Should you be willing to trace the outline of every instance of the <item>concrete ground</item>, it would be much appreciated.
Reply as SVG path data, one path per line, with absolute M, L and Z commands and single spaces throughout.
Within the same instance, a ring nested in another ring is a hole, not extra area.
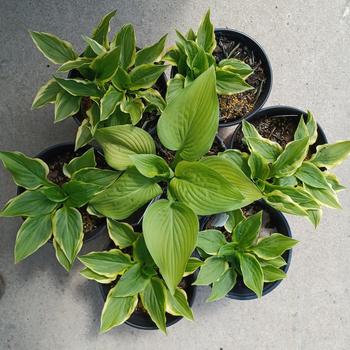
M 49 243 L 36 254 L 17 266 L 13 262 L 14 238 L 22 219 L 2 219 L 0 239 L 0 271 L 6 288 L 0 302 L 0 349 L 29 350 L 156 349 L 225 349 L 346 350 L 350 348 L 350 289 L 349 266 L 350 238 L 350 191 L 340 193 L 343 211 L 325 210 L 322 222 L 317 232 L 305 220 L 288 217 L 294 236 L 301 242 L 294 252 L 288 278 L 274 291 L 260 300 L 240 302 L 227 299 L 214 303 L 204 303 L 209 291 L 206 287 L 200 289 L 194 307 L 196 322 L 182 321 L 169 329 L 167 337 L 156 331 L 140 331 L 125 325 L 101 336 L 98 331 L 102 301 L 96 284 L 85 280 L 78 274 L 80 267 L 78 263 L 69 275 L 56 263 L 52 247 Z M 0 149 L 17 150 L 33 155 L 49 145 L 73 139 L 76 127 L 72 120 L 53 125 L 53 108 L 30 111 L 31 102 L 39 86 L 45 82 L 54 70 L 34 47 L 28 34 L 27 29 L 51 32 L 72 42 L 78 50 L 82 48 L 81 34 L 90 34 L 92 28 L 102 15 L 116 7 L 119 11 L 115 26 L 131 21 L 137 27 L 139 46 L 154 42 L 165 32 L 170 32 L 170 44 L 174 39 L 174 29 L 186 30 L 191 26 L 196 27 L 206 9 L 211 6 L 213 22 L 219 27 L 227 26 L 246 32 L 263 45 L 271 60 L 274 76 L 273 89 L 267 105 L 284 104 L 312 110 L 331 141 L 350 138 L 350 74 L 349 67 L 350 45 L 350 1 L 342 0 L 199 1 L 161 0 L 136 1 L 132 0 L 108 1 L 0 0 Z M 16 189 L 8 173 L 0 168 L 1 205 L 14 195 Z M 343 183 L 349 187 L 350 160 L 335 171 Z M 102 248 L 106 241 L 106 236 L 85 246 L 85 251 Z

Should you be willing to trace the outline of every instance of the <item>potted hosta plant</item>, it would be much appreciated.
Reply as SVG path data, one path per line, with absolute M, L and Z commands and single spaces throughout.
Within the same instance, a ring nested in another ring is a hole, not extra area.
M 52 240 L 58 261 L 65 269 L 69 271 L 82 246 L 84 240 L 95 236 L 102 231 L 106 220 L 97 217 L 88 212 L 86 206 L 93 196 L 106 189 L 119 177 L 120 172 L 96 167 L 105 167 L 102 156 L 92 148 L 88 149 L 83 153 L 81 149 L 77 158 L 73 144 L 63 144 L 49 148 L 40 154 L 38 158 L 30 158 L 19 152 L 0 152 L 0 158 L 6 168 L 10 171 L 15 182 L 19 186 L 18 195 L 9 201 L 1 211 L 0 216 L 5 217 L 23 217 L 24 221 L 18 232 L 15 247 L 15 261 L 19 262 L 33 253 L 48 241 Z
M 251 116 L 263 106 L 269 95 L 272 83 L 272 70 L 268 59 L 264 51 L 259 44 L 245 34 L 229 29 L 214 29 L 210 19 L 209 10 L 204 17 L 196 34 L 191 28 L 186 35 L 177 32 L 178 40 L 175 46 L 169 49 L 164 58 L 173 66 L 171 75 L 172 79 L 168 83 L 169 95 L 175 90 L 188 84 L 205 70 L 213 64 L 216 68 L 216 89 L 219 96 L 220 116 L 220 127 L 230 126 L 238 123 L 244 118 Z
M 123 323 L 142 329 L 159 329 L 166 333 L 166 327 L 178 322 L 183 317 L 193 321 L 193 314 L 190 307 L 194 300 L 196 287 L 192 285 L 195 277 L 191 274 L 197 266 L 189 263 L 182 279 L 174 293 L 170 293 L 159 273 L 158 269 L 148 251 L 142 233 L 135 232 L 133 227 L 129 224 L 108 219 L 108 232 L 112 242 L 108 245 L 106 250 L 101 252 L 92 252 L 78 258 L 86 267 L 80 272 L 86 278 L 97 281 L 100 285 L 101 292 L 105 302 L 101 317 L 101 331 L 105 332 Z
M 258 201 L 244 208 L 230 212 L 204 218 L 201 225 L 202 230 L 198 236 L 197 249 L 204 262 L 200 269 L 200 273 L 195 283 L 197 285 L 206 285 L 211 284 L 212 290 L 207 301 L 214 301 L 226 296 L 233 299 L 245 300 L 254 299 L 270 292 L 278 286 L 285 277 L 291 261 L 291 248 L 298 242 L 290 237 L 292 237 L 288 223 L 282 214 L 262 201 Z
M 280 131 L 270 128 L 269 136 L 265 127 L 257 128 L 247 121 L 243 121 L 242 128 L 244 146 L 247 152 L 236 149 L 225 151 L 225 155 L 237 164 L 241 166 L 260 189 L 266 202 L 276 209 L 291 214 L 305 216 L 312 222 L 315 227 L 319 224 L 322 213 L 322 205 L 332 208 L 341 208 L 336 193 L 344 188 L 339 182 L 335 174 L 330 171 L 334 167 L 344 161 L 350 152 L 350 141 L 340 141 L 333 144 L 322 144 L 325 140 L 323 133 L 317 134 L 319 129 L 313 115 L 309 112 L 305 118 L 299 115 L 297 127 L 291 130 L 285 126 Z M 262 137 L 258 130 L 263 130 L 262 134 L 269 137 Z M 279 117 L 275 125 L 282 125 L 286 122 L 279 124 Z M 271 135 L 276 135 L 273 139 Z
M 109 23 L 116 11 L 112 11 L 103 18 L 90 37 L 83 36 L 88 46 L 79 57 L 74 50 L 71 44 L 51 34 L 33 31 L 29 32 L 37 48 L 53 63 L 59 65 L 56 75 L 40 88 L 32 104 L 32 108 L 39 108 L 49 103 L 55 103 L 55 123 L 74 115 L 81 125 L 78 130 L 76 140 L 76 149 L 83 146 L 92 140 L 96 128 L 122 124 L 130 124 L 142 126 L 154 123 L 166 105 L 161 94 L 165 95 L 166 81 L 164 72 L 167 67 L 159 63 L 165 43 L 166 36 L 162 37 L 157 43 L 137 51 L 135 34 L 133 26 L 129 24 L 124 25 L 115 35 L 113 39 L 109 41 Z M 61 77 L 57 74 L 69 72 L 68 78 Z

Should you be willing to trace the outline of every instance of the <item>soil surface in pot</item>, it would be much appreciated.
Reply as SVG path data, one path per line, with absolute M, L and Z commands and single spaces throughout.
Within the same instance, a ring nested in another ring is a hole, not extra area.
M 260 118 L 251 122 L 255 127 L 261 136 L 270 140 L 279 143 L 283 149 L 290 142 L 294 140 L 294 134 L 297 128 L 298 120 L 293 116 L 265 116 L 267 117 Z M 243 133 L 241 127 L 237 132 L 235 138 L 234 142 L 235 142 L 234 146 L 242 151 L 248 152 L 247 146 L 243 143 Z
M 74 158 L 82 155 L 84 152 L 79 150 L 75 152 L 66 152 L 62 154 L 58 155 L 53 159 L 46 161 L 49 169 L 48 179 L 58 185 L 61 186 L 70 179 L 64 175 L 63 170 L 64 163 L 68 163 Z M 103 223 L 103 219 L 97 217 L 89 214 L 86 209 L 86 205 L 78 209 L 81 214 L 83 222 L 83 231 L 85 235 L 93 231 Z M 103 158 L 97 154 L 96 159 L 97 167 L 102 168 L 106 168 L 107 166 Z
M 266 80 L 266 76 L 263 65 L 261 60 L 257 58 L 253 51 L 243 44 L 237 41 L 232 41 L 221 34 L 217 39 L 217 45 L 213 53 L 217 62 L 227 58 L 234 58 L 243 61 L 251 66 L 254 71 L 246 80 L 254 89 L 233 95 L 219 95 L 220 119 L 219 119 L 221 123 L 228 123 L 236 121 L 243 118 L 253 111 L 256 103 L 261 93 Z

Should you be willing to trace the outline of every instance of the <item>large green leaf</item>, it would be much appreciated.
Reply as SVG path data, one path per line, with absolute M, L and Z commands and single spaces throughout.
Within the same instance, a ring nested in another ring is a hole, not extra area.
M 138 301 L 137 295 L 131 297 L 127 297 L 115 298 L 110 295 L 113 293 L 113 287 L 109 293 L 106 300 L 102 311 L 100 331 L 104 333 L 112 328 L 120 325 L 124 323 L 128 319 L 134 311 L 137 305 Z
M 210 68 L 193 82 L 192 84 L 181 91 L 169 103 L 163 112 L 158 122 L 157 127 L 158 135 L 163 145 L 169 149 L 177 152 L 182 159 L 189 160 L 194 160 L 198 159 L 209 151 L 213 143 L 218 126 L 218 116 L 219 112 L 218 105 L 218 101 L 215 89 L 215 72 L 214 68 Z
M 107 277 L 115 277 L 119 274 L 122 274 L 126 270 L 130 268 L 133 264 L 128 255 L 117 249 L 111 249 L 113 250 L 98 252 L 92 252 L 85 255 L 79 257 L 79 260 L 88 268 L 94 272 L 98 274 L 103 275 Z
M 227 293 L 234 287 L 236 283 L 237 275 L 236 271 L 232 268 L 228 268 L 223 274 L 217 281 L 213 282 L 211 290 L 211 293 L 207 300 L 208 301 L 215 301 L 220 299 L 226 296 Z
M 53 234 L 55 239 L 61 248 L 70 263 L 74 261 L 76 256 L 79 252 L 81 248 L 83 240 L 83 227 L 82 218 L 78 210 L 74 208 L 64 206 L 61 209 L 57 210 L 53 217 Z
M 216 90 L 218 94 L 225 95 L 230 95 L 239 93 L 253 89 L 254 88 L 250 85 L 238 74 L 230 71 L 217 68 L 216 73 Z
M 152 45 L 144 48 L 140 50 L 136 53 L 135 65 L 139 65 L 143 64 L 152 63 L 158 61 L 161 57 L 162 53 L 164 49 L 165 43 L 167 37 L 167 33 L 166 35 L 162 36 L 159 41 Z
M 193 320 L 193 314 L 191 309 L 188 303 L 187 298 L 186 292 L 182 289 L 178 287 L 177 287 L 174 294 L 173 295 L 168 291 L 170 290 L 166 290 L 166 311 L 171 314 L 177 316 L 182 316 L 188 319 L 189 320 Z
M 95 58 L 91 65 L 91 67 L 95 73 L 95 77 L 97 81 L 102 82 L 110 81 L 116 72 L 119 63 L 120 49 L 118 46 L 110 51 L 101 54 Z
M 122 220 L 127 218 L 138 209 L 154 198 L 162 193 L 161 187 L 152 180 L 143 176 L 134 168 L 130 168 L 124 173 L 107 189 L 93 198 L 89 203 L 90 207 L 99 213 L 107 217 L 118 220 Z
M 92 168 L 96 166 L 95 154 L 93 148 L 88 149 L 85 153 L 78 157 L 73 158 L 69 163 L 64 165 L 63 170 L 64 174 L 68 177 L 72 177 L 75 172 L 77 172 L 82 169 L 87 168 Z
M 48 166 L 41 160 L 37 158 L 31 158 L 26 156 L 22 153 L 18 152 L 14 152 L 0 151 L 0 159 L 3 163 L 5 167 L 11 174 L 16 185 L 23 187 L 27 189 L 35 189 L 43 185 L 51 185 L 47 178 L 49 171 Z
M 122 68 L 126 69 L 130 67 L 135 64 L 136 50 L 136 41 L 134 29 L 131 24 L 125 24 L 116 35 L 114 39 L 112 44 L 116 47 L 120 47 L 120 57 L 119 61 Z
M 91 82 L 79 79 L 64 79 L 56 77 L 54 77 L 54 78 L 59 85 L 70 94 L 74 96 L 82 96 L 101 97 L 101 92 L 93 82 Z
M 193 251 L 196 244 L 199 224 L 197 217 L 191 209 L 182 203 L 165 200 L 159 200 L 148 207 L 144 215 L 143 224 L 143 231 L 146 244 L 149 251 L 155 262 L 159 268 L 161 274 L 171 292 L 174 293 L 175 288 L 181 280 L 185 270 L 187 262 Z
M 150 88 L 154 85 L 161 75 L 168 67 L 163 65 L 149 64 L 143 64 L 138 66 L 137 66 L 131 70 L 130 75 L 131 82 L 130 89 L 133 90 L 145 89 Z
M 203 48 L 206 52 L 211 53 L 213 52 L 216 46 L 216 43 L 214 29 L 212 24 L 210 20 L 210 10 L 208 10 L 202 20 L 198 30 L 197 32 L 197 36 L 196 41 L 199 46 Z
M 239 260 L 243 278 L 244 284 L 255 293 L 258 297 L 262 297 L 264 278 L 262 269 L 257 259 L 252 255 L 247 253 L 239 254 Z
M 198 276 L 196 280 L 193 284 L 196 285 L 208 285 L 218 280 L 224 273 L 229 267 L 229 266 L 226 260 L 222 257 L 212 256 L 205 260 L 204 264 L 200 267 L 200 270 Z
M 299 242 L 296 240 L 278 233 L 271 234 L 271 236 L 263 238 L 251 249 L 259 258 L 266 260 L 274 259 L 280 257 L 286 250 L 290 249 Z
M 169 104 L 171 100 L 175 98 L 184 88 L 184 86 L 185 78 L 180 74 L 176 74 L 175 77 L 169 80 L 168 80 L 167 84 L 166 99 L 167 103 Z
M 144 290 L 147 284 L 150 283 L 150 278 L 146 276 L 142 273 L 142 268 L 141 264 L 137 263 L 134 265 L 124 273 L 118 281 L 115 288 L 113 290 L 112 297 L 124 297 L 136 295 Z
M 30 217 L 39 216 L 51 213 L 56 207 L 58 204 L 48 199 L 44 194 L 39 191 L 26 191 L 21 194 L 15 197 L 9 201 L 6 205 L 0 212 L 0 216 L 5 217 L 19 216 Z
M 16 263 L 24 259 L 33 253 L 37 250 L 48 241 L 52 234 L 51 215 L 47 214 L 31 218 L 27 218 L 22 225 L 18 231 L 15 246 L 15 261 Z
M 35 109 L 40 108 L 47 104 L 47 103 L 51 103 L 55 102 L 57 94 L 62 90 L 62 89 L 54 79 L 50 79 L 48 82 L 41 87 L 40 88 L 37 93 L 32 104 L 32 109 Z
M 313 156 L 310 161 L 314 164 L 319 167 L 324 167 L 328 169 L 332 168 L 340 164 L 347 158 L 350 153 L 350 141 L 340 141 L 334 144 L 326 144 L 317 146 L 317 152 Z
M 123 249 L 130 246 L 135 242 L 139 235 L 139 234 L 135 233 L 132 226 L 127 223 L 119 222 L 115 220 L 109 219 L 107 219 L 107 227 L 109 236 L 111 239 L 115 244 L 115 245 L 121 249 Z
M 48 33 L 33 31 L 31 31 L 30 34 L 33 41 L 37 47 L 43 54 L 48 59 L 55 64 L 62 64 L 70 60 L 74 60 L 77 56 L 73 49 L 72 45 L 70 43 L 59 38 L 58 37 Z
M 166 318 L 165 314 L 166 304 L 166 290 L 162 282 L 159 278 L 152 278 L 152 280 L 147 284 L 145 289 L 141 294 L 141 298 L 143 306 L 147 311 L 151 318 L 155 323 L 159 329 L 166 333 Z
M 208 230 L 200 231 L 198 235 L 197 246 L 199 248 L 206 252 L 208 254 L 215 255 L 223 245 L 227 243 L 224 235 L 221 231 L 214 229 L 210 229 Z
M 107 91 L 101 100 L 100 105 L 100 120 L 102 121 L 108 118 L 115 110 L 118 105 L 123 101 L 125 97 L 124 92 L 119 91 L 115 89 L 112 85 L 110 85 Z
M 244 198 L 239 190 L 223 176 L 217 171 L 198 162 L 192 162 L 182 161 L 177 166 L 175 170 L 175 176 L 170 183 L 170 189 L 177 199 L 183 202 L 190 207 L 198 215 L 209 215 L 232 210 L 239 208 Z
M 106 161 L 110 166 L 118 170 L 124 170 L 133 165 L 133 161 L 128 156 L 136 154 L 155 154 L 156 151 L 154 142 L 152 138 L 147 132 L 140 128 L 129 125 L 118 125 L 110 127 L 102 128 L 96 130 L 95 137 L 103 149 Z
M 61 91 L 57 93 L 55 104 L 55 123 L 63 120 L 71 116 L 76 114 L 79 111 L 81 102 L 81 97 L 79 96 L 74 96 L 64 90 Z

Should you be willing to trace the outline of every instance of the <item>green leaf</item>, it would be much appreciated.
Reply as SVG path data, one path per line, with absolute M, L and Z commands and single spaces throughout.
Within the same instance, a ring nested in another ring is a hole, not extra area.
M 142 269 L 141 264 L 137 263 L 125 272 L 118 281 L 115 288 L 113 288 L 113 293 L 110 295 L 113 297 L 124 297 L 136 295 L 144 290 L 147 284 L 150 283 L 150 278 L 142 274 Z
M 200 231 L 198 235 L 197 246 L 208 254 L 212 255 L 216 255 L 219 250 L 223 245 L 227 243 L 223 233 L 221 231 L 213 229 L 208 229 L 210 230 Z
M 303 116 L 301 116 L 296 130 L 294 134 L 294 140 L 299 140 L 304 138 L 309 137 L 309 135 L 307 127 L 304 121 L 304 120 Z
M 175 98 L 184 88 L 184 85 L 185 79 L 182 75 L 178 74 L 176 74 L 175 77 L 169 80 L 168 79 L 167 85 L 166 100 L 168 104 L 169 104 L 171 100 Z
M 264 282 L 274 282 L 283 279 L 287 277 L 286 273 L 278 268 L 270 265 L 267 265 L 262 267 L 264 278 Z
M 130 76 L 127 71 L 126 71 L 121 67 L 119 65 L 115 74 L 112 79 L 112 82 L 115 87 L 119 90 L 125 90 L 130 88 L 131 82 Z
M 237 277 L 237 274 L 233 268 L 228 268 L 223 274 L 217 281 L 213 282 L 211 290 L 211 293 L 206 302 L 210 302 L 215 301 L 221 299 L 226 296 L 229 291 L 235 286 Z
M 96 80 L 100 82 L 106 82 L 112 79 L 116 72 L 118 67 L 119 61 L 120 51 L 120 47 L 117 47 L 109 51 L 101 54 L 95 58 L 90 67 L 94 70 Z
M 133 264 L 128 255 L 117 249 L 112 249 L 112 250 L 100 252 L 92 252 L 82 256 L 78 258 L 85 266 L 94 272 L 98 274 L 103 275 L 107 277 L 115 277 L 119 274 L 122 274 L 126 270 L 130 268 Z
M 157 81 L 163 72 L 166 70 L 167 66 L 151 64 L 144 64 L 137 66 L 131 70 L 130 75 L 131 82 L 130 89 L 131 90 L 147 89 L 152 87 Z
M 134 260 L 139 262 L 144 266 L 147 268 L 150 267 L 152 268 L 152 271 L 154 271 L 153 268 L 155 265 L 154 261 L 147 248 L 143 234 L 139 234 L 137 240 L 134 242 L 133 247 L 133 256 Z
M 64 267 L 67 272 L 68 272 L 71 270 L 72 264 L 68 259 L 64 253 L 62 249 L 59 245 L 55 239 L 53 239 L 53 245 L 55 250 L 56 256 L 56 258 L 61 265 L 63 267 Z
M 110 85 L 107 91 L 101 100 L 100 105 L 100 120 L 102 121 L 108 119 L 108 118 L 115 110 L 118 105 L 124 100 L 125 96 L 124 92 L 119 91 L 115 89 L 112 85 Z
M 177 287 L 174 294 L 173 295 L 168 291 L 170 290 L 166 290 L 166 311 L 171 314 L 177 316 L 182 316 L 189 320 L 193 320 L 193 314 L 191 309 L 188 303 L 187 298 L 186 292 L 182 289 L 178 287 Z
M 120 220 L 126 219 L 133 213 L 154 198 L 162 193 L 161 187 L 152 180 L 143 176 L 134 168 L 130 168 L 121 175 L 118 180 L 113 183 L 109 188 L 95 196 L 89 203 L 90 207 L 99 213 L 109 218 Z
M 285 260 L 280 256 L 278 257 L 273 259 L 267 260 L 263 260 L 265 259 L 258 258 L 258 260 L 262 268 L 266 266 L 273 266 L 277 268 L 279 268 L 286 265 L 287 264 Z
M 296 177 L 294 176 L 290 176 L 286 177 L 278 178 L 274 179 L 274 184 L 278 186 L 285 187 L 293 187 L 298 185 L 298 181 Z
M 62 90 L 62 89 L 54 79 L 50 79 L 47 83 L 42 86 L 41 86 L 36 95 L 32 104 L 32 109 L 35 109 L 40 108 L 47 104 L 47 103 L 51 103 L 55 102 L 57 94 Z
M 136 41 L 134 29 L 131 24 L 125 24 L 116 35 L 113 41 L 113 45 L 116 47 L 120 47 L 120 57 L 119 61 L 122 68 L 126 69 L 134 65 L 136 56 Z
M 152 88 L 148 88 L 150 89 L 137 91 L 137 96 L 140 97 L 148 103 L 145 103 L 151 106 L 155 106 L 159 111 L 163 111 L 166 106 L 166 104 L 163 98 L 160 93 L 156 90 Z
M 244 79 L 245 79 L 255 71 L 247 64 L 240 60 L 232 58 L 228 58 L 230 59 L 224 59 L 220 61 L 218 65 L 221 69 L 230 71 L 230 72 L 238 74 Z
M 24 259 L 36 251 L 48 241 L 52 234 L 51 215 L 47 214 L 31 218 L 27 218 L 21 226 L 17 234 L 15 246 L 15 262 L 17 263 Z
M 231 95 L 244 92 L 254 88 L 246 82 L 239 74 L 229 71 L 217 68 L 216 71 L 216 90 L 218 94 L 223 95 Z
M 53 234 L 55 239 L 64 253 L 70 263 L 74 261 L 81 248 L 83 240 L 83 225 L 81 216 L 78 210 L 74 208 L 64 206 L 60 209 L 57 210 L 53 217 Z
M 78 157 L 73 158 L 69 163 L 64 165 L 63 170 L 64 174 L 68 177 L 72 177 L 75 172 L 77 172 L 82 169 L 90 167 L 95 167 L 96 163 L 94 150 L 95 149 L 91 148 L 90 149 L 85 152 L 85 153 Z
M 192 69 L 196 77 L 203 73 L 204 72 L 209 68 L 209 65 L 207 57 L 205 52 L 204 49 L 198 48 L 197 47 L 197 52 L 193 59 L 191 66 Z
M 91 82 L 79 79 L 64 79 L 56 77 L 54 77 L 54 78 L 59 85 L 71 95 L 76 96 L 100 97 L 101 97 L 101 92 L 93 82 Z
M 64 202 L 68 197 L 66 193 L 62 190 L 60 186 L 56 185 L 52 185 L 54 186 L 45 187 L 41 188 L 40 191 L 43 194 L 51 201 L 58 203 Z
M 133 227 L 127 223 L 124 223 L 116 221 L 111 219 L 107 219 L 107 227 L 109 236 L 116 246 L 122 249 L 133 245 L 134 241 L 135 242 L 139 235 L 138 234 L 134 232 Z
M 80 274 L 86 278 L 90 280 L 93 280 L 103 284 L 109 284 L 115 280 L 115 277 L 109 277 L 95 273 L 95 272 L 87 268 L 84 268 L 84 269 L 80 271 Z
M 248 164 L 248 160 L 249 156 L 247 153 L 234 149 L 229 149 L 223 152 L 219 152 L 218 155 L 220 157 L 228 160 L 232 162 L 235 167 L 241 169 L 246 176 L 250 178 L 250 169 Z
M 91 37 L 94 40 L 105 47 L 107 49 L 109 46 L 108 34 L 110 30 L 109 23 L 110 25 L 110 20 L 115 16 L 116 12 L 115 10 L 110 12 L 103 17 L 98 25 L 94 30 Z M 94 57 L 95 55 L 91 48 L 87 47 L 84 52 L 83 55 L 86 57 Z
M 190 257 L 186 265 L 184 276 L 187 276 L 191 274 L 196 271 L 199 267 L 203 265 L 203 263 L 200 259 L 192 257 Z
M 247 253 L 239 254 L 239 258 L 240 266 L 242 273 L 244 284 L 255 293 L 258 297 L 262 297 L 264 278 L 262 269 L 257 259 L 252 255 Z
M 238 243 L 238 247 L 242 249 L 249 248 L 254 242 L 257 238 L 261 227 L 262 219 L 262 211 L 261 211 L 253 215 L 252 215 L 238 223 L 234 229 L 232 235 L 232 241 Z
M 43 215 L 51 213 L 56 207 L 57 203 L 51 201 L 43 194 L 39 191 L 26 191 L 10 200 L 0 212 L 0 217 L 9 217 L 18 216 L 31 217 Z
M 181 91 L 167 106 L 159 119 L 157 126 L 158 135 L 162 144 L 167 148 L 174 151 L 178 151 L 178 156 L 185 160 L 194 160 L 198 159 L 209 151 L 213 143 L 218 126 L 218 101 L 215 89 L 215 80 L 214 69 L 210 68 L 193 82 L 192 84 Z
M 331 144 L 326 144 L 317 146 L 317 150 L 310 160 L 312 163 L 318 167 L 324 167 L 328 169 L 332 168 L 342 163 L 348 156 L 350 152 L 350 141 L 338 141 L 337 143 Z
M 306 138 L 294 141 L 288 143 L 284 150 L 279 156 L 276 161 L 272 165 L 271 172 L 271 176 L 278 177 L 290 176 L 294 174 L 298 168 L 299 168 L 306 157 L 308 150 L 308 142 L 309 140 L 307 136 Z
M 113 292 L 113 287 L 109 293 L 106 300 L 102 311 L 100 331 L 104 333 L 108 331 L 112 328 L 120 325 L 130 318 L 131 314 L 133 313 L 136 308 L 138 301 L 137 295 L 130 297 L 113 298 L 111 295 Z
M 315 143 L 317 139 L 318 135 L 318 127 L 313 115 L 310 111 L 307 111 L 307 119 L 306 126 L 308 130 L 309 138 L 309 144 L 311 145 Z
M 304 184 L 304 187 L 306 191 L 310 193 L 313 198 L 319 203 L 331 208 L 339 209 L 341 208 L 341 204 L 339 202 L 337 195 L 334 190 L 330 187 L 327 189 L 317 188 Z
M 159 41 L 152 45 L 144 48 L 140 50 L 136 53 L 135 65 L 137 66 L 143 64 L 151 63 L 159 61 L 162 55 L 164 48 L 167 36 L 167 34 L 163 36 L 162 36 Z
M 159 156 L 152 154 L 135 154 L 130 156 L 129 156 L 137 170 L 144 176 L 150 178 L 169 179 L 174 174 L 164 159 Z
M 308 185 L 317 188 L 329 189 L 330 185 L 328 184 L 327 180 L 322 172 L 318 167 L 311 163 L 306 161 L 302 163 L 301 167 L 299 168 L 295 174 L 295 175 L 299 180 Z
M 84 119 L 81 124 L 78 128 L 76 135 L 75 144 L 75 151 L 76 151 L 87 144 L 93 140 L 93 136 L 90 128 L 89 123 L 87 119 Z
M 121 107 L 122 112 L 129 114 L 132 124 L 135 125 L 141 120 L 143 111 L 144 111 L 145 107 L 142 101 L 142 99 L 138 98 L 131 98 L 129 97 L 122 102 L 120 107 Z
M 325 172 L 323 173 L 328 183 L 332 188 L 335 191 L 340 191 L 346 189 L 346 187 L 340 184 L 339 180 L 335 174 L 327 172 Z
M 117 171 L 104 169 L 92 168 L 85 168 L 75 172 L 72 176 L 72 180 L 74 180 L 89 184 L 100 186 L 102 189 L 106 189 L 108 187 L 118 179 L 121 173 Z
M 79 57 L 73 60 L 69 61 L 68 61 L 59 67 L 58 72 L 65 72 L 73 70 L 87 67 L 91 64 L 92 60 L 89 58 L 83 57 Z
M 317 210 L 312 209 L 308 209 L 307 211 L 307 215 L 309 220 L 314 226 L 315 228 L 319 225 L 322 215 L 322 210 L 320 209 L 315 209 Z
M 62 40 L 56 36 L 48 33 L 34 31 L 30 31 L 31 37 L 36 46 L 42 53 L 45 57 L 55 64 L 62 64 L 68 61 L 73 60 L 77 57 L 76 53 L 74 51 L 72 46 L 69 42 Z
M 269 176 L 270 170 L 269 166 L 268 161 L 259 154 L 254 152 L 249 156 L 248 163 L 249 166 L 251 171 L 251 178 L 254 179 L 259 179 L 264 180 L 268 178 Z
M 63 120 L 71 116 L 76 114 L 79 111 L 81 102 L 81 97 L 71 95 L 71 94 L 63 90 L 57 94 L 55 105 L 55 123 Z
M 23 187 L 27 189 L 35 189 L 43 185 L 50 185 L 50 182 L 46 179 L 49 172 L 48 166 L 40 159 L 36 158 L 31 158 L 26 156 L 22 153 L 18 152 L 14 152 L 0 151 L 0 159 L 3 163 L 5 168 L 10 172 L 16 185 Z
M 216 42 L 215 38 L 214 29 L 212 24 L 210 20 L 210 10 L 208 10 L 201 22 L 198 30 L 197 33 L 196 43 L 206 51 L 206 52 L 211 53 L 213 52 L 216 46 Z
M 95 134 L 95 137 L 98 143 L 102 146 L 107 164 L 118 170 L 124 170 L 133 165 L 133 163 L 129 156 L 136 154 L 155 154 L 156 151 L 154 142 L 152 138 L 147 132 L 140 128 L 129 125 L 119 125 L 98 129 Z
M 182 203 L 165 200 L 159 200 L 148 207 L 144 215 L 143 222 L 143 231 L 145 240 L 147 247 L 171 293 L 174 293 L 175 288 L 181 280 L 185 271 L 187 262 L 193 251 L 196 245 L 198 230 L 198 219 L 192 210 Z M 158 237 L 162 237 L 161 241 Z
M 97 55 L 99 55 L 106 52 L 106 49 L 100 44 L 95 40 L 84 35 L 82 37 L 87 44 L 89 45 L 93 52 Z M 91 60 L 90 61 L 91 63 Z
M 170 189 L 177 199 L 183 202 L 190 207 L 198 215 L 209 215 L 232 210 L 239 208 L 240 204 L 244 197 L 230 182 L 217 171 L 198 162 L 193 162 L 181 161 L 176 167 L 175 172 L 175 176 L 170 183 Z
M 141 294 L 141 298 L 143 306 L 147 311 L 149 315 L 159 329 L 166 333 L 166 318 L 165 314 L 166 302 L 166 295 L 165 297 L 166 290 L 162 282 L 159 278 L 152 278 L 150 282 L 147 285 L 145 289 Z
M 228 257 L 233 258 L 231 257 L 235 256 L 237 249 L 237 242 L 230 242 L 221 247 L 218 253 L 218 256 L 223 257 Z
M 298 241 L 291 238 L 278 233 L 271 234 L 271 236 L 263 238 L 251 249 L 259 258 L 266 260 L 274 259 L 280 257 L 285 251 L 290 249 L 296 245 Z
M 196 280 L 193 284 L 196 285 L 208 285 L 218 280 L 224 273 L 229 267 L 228 263 L 226 261 L 223 257 L 212 256 L 205 260 L 203 265 L 200 268 L 200 270 L 198 276 Z
M 240 208 L 236 210 L 225 213 L 228 215 L 228 218 L 224 226 L 227 231 L 231 233 L 232 233 L 233 229 L 245 218 Z
M 62 188 L 69 197 L 65 203 L 66 206 L 71 207 L 79 208 L 86 204 L 98 193 L 102 191 L 101 186 L 96 185 L 92 184 L 89 184 L 74 180 L 69 181 L 63 184 Z

